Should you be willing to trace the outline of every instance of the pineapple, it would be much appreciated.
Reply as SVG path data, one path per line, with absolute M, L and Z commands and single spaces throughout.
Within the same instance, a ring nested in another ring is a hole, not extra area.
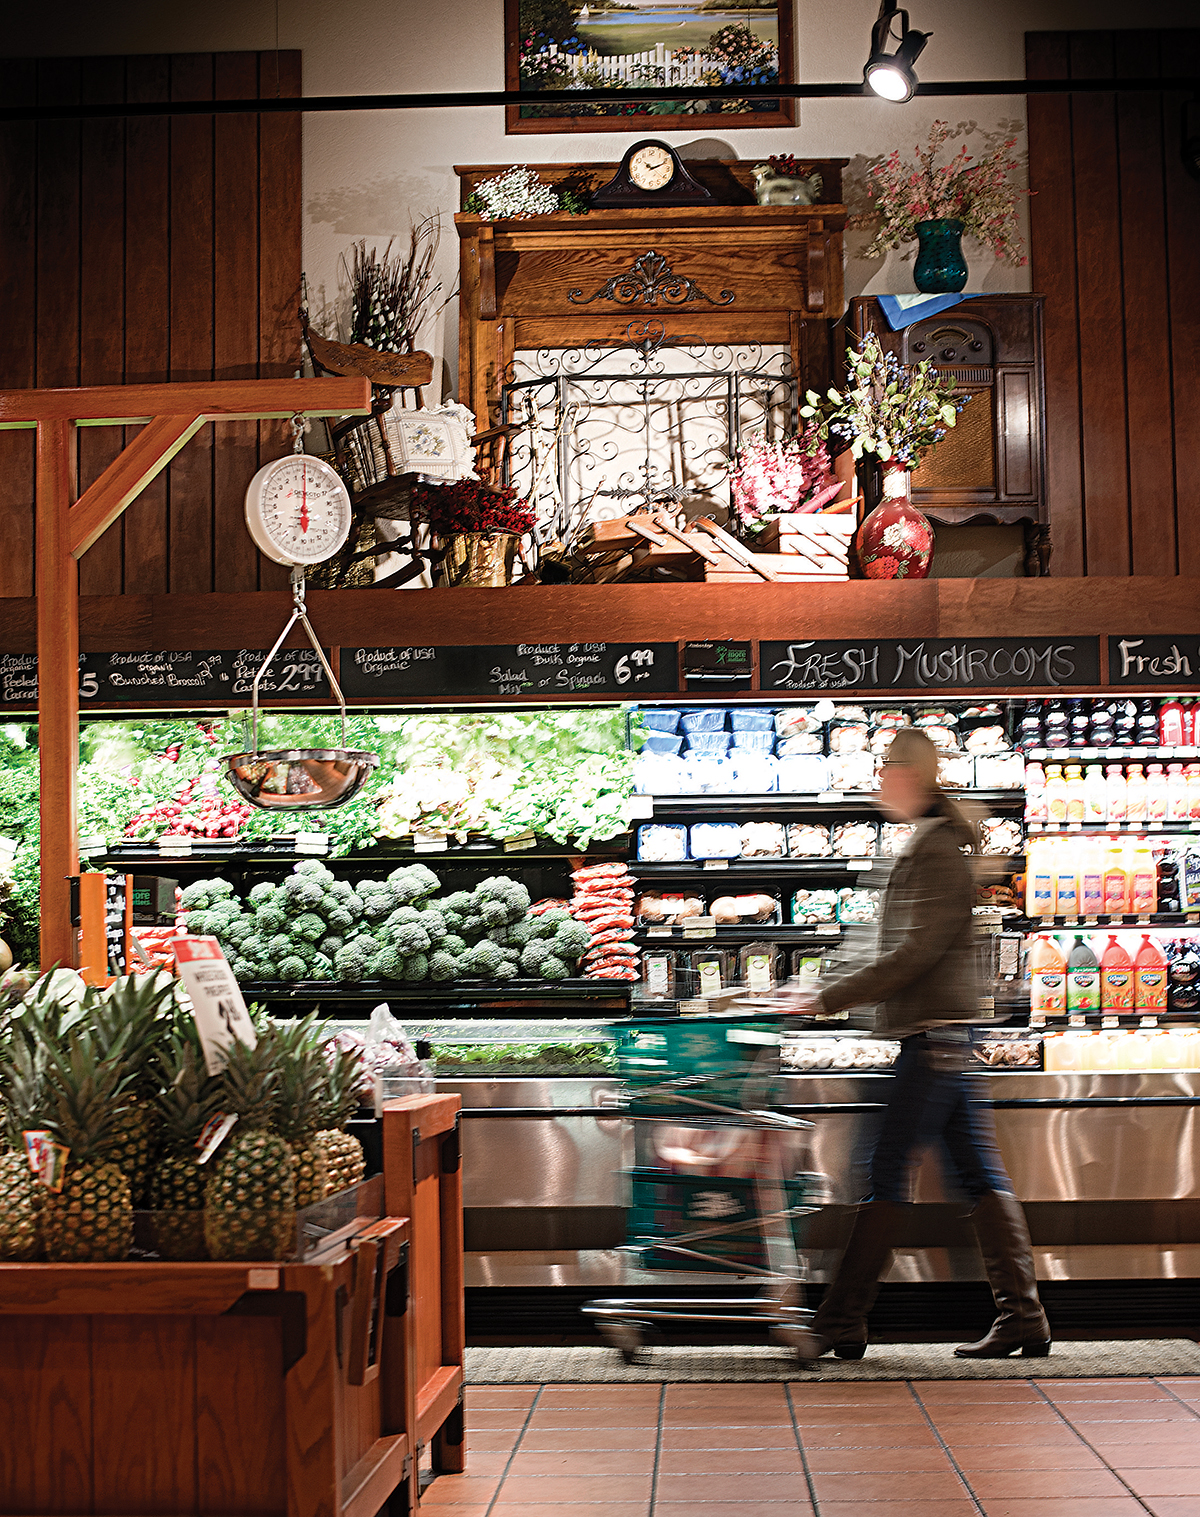
M 295 1221 L 295 1185 L 292 1154 L 286 1142 L 270 1128 L 278 1082 L 278 1051 L 272 1031 L 261 1031 L 255 1050 L 235 1041 L 228 1050 L 220 1097 L 222 1109 L 238 1116 L 238 1123 L 207 1165 L 210 1172 L 205 1187 L 204 1231 L 209 1254 L 214 1259 L 274 1260 L 285 1257 L 292 1249 Z
M 276 1089 L 275 1128 L 287 1140 L 292 1152 L 295 1183 L 295 1204 L 298 1209 L 322 1200 L 326 1194 L 328 1178 L 326 1149 L 318 1139 L 318 1130 L 326 1116 L 329 1069 L 314 1031 L 315 1014 L 309 1017 L 275 1029 L 274 1035 L 279 1054 L 279 1081 Z
M 43 1128 L 44 1070 L 36 1049 L 22 1038 L 14 1037 L 0 1062 L 0 1096 L 4 1103 L 2 1135 L 6 1139 L 4 1151 L 0 1153 L 0 1260 L 18 1261 L 34 1259 L 41 1250 L 41 1211 L 44 1189 L 30 1168 L 24 1145 L 23 1132 Z
M 175 1035 L 156 1061 L 159 1088 L 157 1107 L 165 1137 L 165 1148 L 155 1167 L 150 1186 L 151 1206 L 155 1213 L 155 1232 L 158 1251 L 167 1260 L 199 1260 L 207 1258 L 203 1215 L 208 1169 L 198 1164 L 197 1140 L 220 1104 L 221 1081 L 208 1076 L 197 1040 Z
M 148 1204 L 151 1175 L 161 1140 L 162 1126 L 150 1064 L 158 1041 L 167 1026 L 165 1015 L 174 1005 L 174 983 L 169 975 L 154 974 L 120 976 L 86 1008 L 103 1049 L 127 1029 L 127 1059 L 132 1080 L 123 1109 L 115 1125 L 111 1157 L 128 1179 L 135 1207 Z
M 111 1156 L 132 1075 L 125 1064 L 126 1038 L 123 1034 L 103 1048 L 92 1029 L 79 1024 L 66 1034 L 65 1043 L 42 1041 L 46 1082 L 46 1126 L 69 1151 L 62 1191 L 45 1191 L 42 1216 L 46 1255 L 53 1262 L 95 1262 L 124 1260 L 132 1244 L 132 1202 L 129 1182 Z
M 331 1195 L 361 1181 L 365 1171 L 365 1157 L 360 1141 L 345 1130 L 345 1125 L 359 1107 L 362 1074 L 361 1053 L 356 1049 L 341 1049 L 334 1042 L 326 1046 L 329 1060 L 328 1095 L 324 1118 L 330 1125 L 317 1133 L 317 1140 L 325 1149 L 328 1174 L 327 1194 Z

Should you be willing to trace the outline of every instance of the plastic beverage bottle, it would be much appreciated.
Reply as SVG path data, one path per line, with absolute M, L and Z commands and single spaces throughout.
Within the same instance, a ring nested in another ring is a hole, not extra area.
M 1103 769 L 1100 764 L 1087 764 L 1083 782 L 1084 800 L 1084 820 L 1090 822 L 1103 822 L 1108 819 L 1107 800 L 1107 789 Z
M 1085 818 L 1085 796 L 1081 764 L 1068 764 L 1065 771 L 1066 817 L 1067 822 L 1082 822 Z
M 1053 700 L 1043 704 L 1042 720 L 1045 745 L 1049 748 L 1064 748 L 1069 746 L 1070 735 L 1068 714 L 1061 700 Z
M 1066 1009 L 1066 959 L 1055 939 L 1047 934 L 1037 934 L 1029 950 L 1028 962 L 1031 991 L 1031 1011 L 1048 1015 L 1062 1015 Z
M 1178 697 L 1172 697 L 1161 704 L 1158 715 L 1159 731 L 1159 742 L 1165 746 L 1180 746 L 1184 743 L 1183 728 L 1183 705 Z
M 1139 838 L 1129 857 L 1129 909 L 1138 915 L 1154 913 L 1157 908 L 1157 871 L 1152 851 L 1145 838 Z
M 1162 1012 L 1166 1010 L 1168 983 L 1166 959 L 1160 947 L 1149 935 L 1144 935 L 1134 961 L 1135 1009 L 1148 1013 Z
M 1136 704 L 1130 700 L 1119 704 L 1114 709 L 1114 745 L 1125 747 L 1134 746 L 1136 725 Z
M 1026 914 L 1032 918 L 1053 917 L 1055 913 L 1056 893 L 1054 846 L 1050 840 L 1040 839 L 1030 843 L 1028 850 L 1026 876 Z
M 1104 869 L 1104 914 L 1123 915 L 1131 910 L 1129 902 L 1130 891 L 1125 851 L 1121 843 L 1117 842 L 1107 848 Z
M 1082 747 L 1087 745 L 1090 722 L 1090 711 L 1085 708 L 1083 699 L 1075 699 L 1070 702 L 1068 719 L 1071 747 Z
M 1154 746 L 1159 742 L 1159 730 L 1158 713 L 1154 699 L 1146 697 L 1138 700 L 1135 722 L 1135 737 L 1137 745 Z
M 1078 861 L 1077 849 L 1073 840 L 1063 839 L 1056 844 L 1055 875 L 1056 896 L 1055 916 L 1076 917 L 1080 914 L 1080 901 Z
M 1077 851 L 1079 862 L 1079 904 L 1080 914 L 1086 917 L 1095 917 L 1107 910 L 1104 903 L 1104 873 L 1107 851 L 1102 843 L 1088 840 Z
M 1100 961 L 1101 989 L 1100 1009 L 1107 1013 L 1132 1012 L 1134 1004 L 1133 966 L 1129 955 L 1115 935 L 1110 935 L 1102 952 Z
M 1067 1012 L 1082 1012 L 1098 1010 L 1100 1005 L 1100 967 L 1096 956 L 1086 939 L 1082 936 L 1076 936 L 1068 956 L 1067 965 Z
M 1127 766 L 1126 791 L 1126 818 L 1129 823 L 1144 822 L 1147 816 L 1147 784 L 1141 763 L 1132 763 Z
M 1106 796 L 1107 820 L 1111 822 L 1120 822 L 1126 820 L 1126 782 L 1123 767 L 1119 764 L 1110 764 L 1106 771 Z
M 1047 764 L 1045 770 L 1045 796 L 1048 822 L 1061 825 L 1065 823 L 1067 814 L 1067 792 L 1061 764 Z
M 1164 766 L 1160 763 L 1150 763 L 1147 769 L 1146 792 L 1146 820 L 1162 822 L 1167 819 L 1168 807 L 1168 794 Z
M 1200 763 L 1189 763 L 1186 769 L 1186 779 L 1188 802 L 1188 818 L 1194 820 L 1200 820 Z
M 1167 799 L 1167 820 L 1186 820 L 1189 813 L 1189 802 L 1187 782 L 1182 763 L 1172 763 L 1168 766 L 1166 783 Z
M 1196 729 L 1195 725 L 1197 710 L 1197 703 L 1193 700 L 1183 702 L 1182 723 L 1182 741 L 1184 746 L 1193 746 L 1196 741 L 1195 733 Z
M 1025 820 L 1031 822 L 1043 822 L 1047 820 L 1046 777 L 1042 764 L 1038 762 L 1031 762 L 1026 765 L 1025 774 L 1026 803 L 1025 812 Z

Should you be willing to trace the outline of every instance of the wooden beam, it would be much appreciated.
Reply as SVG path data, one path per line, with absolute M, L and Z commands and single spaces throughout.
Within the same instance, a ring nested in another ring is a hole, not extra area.
M 106 468 L 71 508 L 69 515 L 71 553 L 78 560 L 120 516 L 124 510 L 206 423 L 206 418 L 201 414 L 156 416 Z
M 242 380 L 57 389 L 0 391 L 0 430 L 36 426 L 40 421 L 69 420 L 85 425 L 139 425 L 165 415 L 201 414 L 207 420 L 246 420 L 286 418 L 298 413 L 311 416 L 369 415 L 371 392 L 369 380 L 354 378 L 303 378 L 272 380 Z
M 40 945 L 43 971 L 57 964 L 74 968 L 77 960 L 77 935 L 71 919 L 69 877 L 79 874 L 76 805 L 79 699 L 78 567 L 70 552 L 70 514 L 76 428 L 70 419 L 43 420 L 37 427 L 36 498 L 36 571 L 38 642 L 38 714 L 40 770 L 40 880 L 41 902 Z

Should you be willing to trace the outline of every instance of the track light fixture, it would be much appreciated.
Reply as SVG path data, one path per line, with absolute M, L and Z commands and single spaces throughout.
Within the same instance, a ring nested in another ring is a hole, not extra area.
M 872 29 L 871 52 L 864 70 L 864 84 L 880 97 L 898 103 L 906 102 L 915 94 L 918 82 L 913 66 L 925 47 L 930 34 L 909 28 L 907 11 L 898 8 L 894 0 L 881 0 L 879 16 Z M 900 21 L 900 33 L 898 45 L 892 53 L 888 52 L 889 43 L 893 40 L 892 26 L 897 17 Z

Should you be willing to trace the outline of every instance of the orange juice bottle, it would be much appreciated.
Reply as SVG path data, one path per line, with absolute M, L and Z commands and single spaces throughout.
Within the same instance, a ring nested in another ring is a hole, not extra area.
M 1157 873 L 1153 852 L 1145 838 L 1139 838 L 1129 856 L 1129 909 L 1138 915 L 1154 913 L 1157 908 Z
M 1168 980 L 1166 959 L 1158 944 L 1144 934 L 1134 961 L 1134 985 L 1136 1009 L 1147 1013 L 1165 1012 L 1167 1005 Z
M 1046 769 L 1045 795 L 1047 820 L 1050 824 L 1063 825 L 1067 818 L 1067 791 L 1061 764 L 1047 764 Z
M 1026 914 L 1030 917 L 1053 917 L 1055 913 L 1055 878 L 1054 845 L 1048 840 L 1041 839 L 1030 842 L 1028 847 L 1026 873 Z
M 1107 820 L 1111 822 L 1123 822 L 1126 818 L 1126 783 L 1124 771 L 1120 764 L 1112 764 L 1107 767 L 1106 793 L 1107 809 Z
M 1116 1013 L 1132 1011 L 1134 1006 L 1133 966 L 1129 955 L 1115 935 L 1110 935 L 1101 956 L 1101 1012 Z
M 1078 764 L 1068 764 L 1066 768 L 1065 788 L 1066 794 L 1066 821 L 1071 822 L 1081 822 L 1085 820 L 1086 802 L 1082 766 Z
M 1130 763 L 1127 768 L 1126 795 L 1126 819 L 1130 822 L 1145 822 L 1147 815 L 1147 786 L 1142 764 L 1138 763 Z
M 1079 850 L 1079 912 L 1086 917 L 1095 917 L 1107 910 L 1104 903 L 1104 868 L 1108 851 L 1101 842 L 1086 841 Z
M 1080 909 L 1078 858 L 1075 841 L 1065 839 L 1056 844 L 1056 897 L 1055 914 L 1059 916 L 1078 917 Z
M 1055 939 L 1047 934 L 1038 934 L 1029 949 L 1028 962 L 1031 986 L 1031 1011 L 1045 1015 L 1062 1015 L 1066 1009 L 1066 959 Z
M 1119 842 L 1107 848 L 1104 869 L 1104 913 L 1112 915 L 1123 915 L 1130 911 L 1129 896 L 1129 882 L 1124 848 Z

